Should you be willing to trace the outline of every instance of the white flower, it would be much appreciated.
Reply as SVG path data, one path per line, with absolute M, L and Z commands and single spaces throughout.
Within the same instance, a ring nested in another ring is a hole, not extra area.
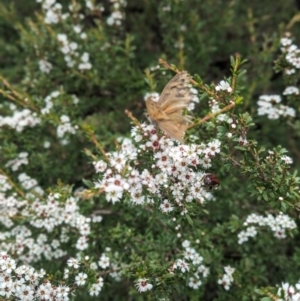
M 184 258 L 187 259 L 193 260 L 195 256 L 196 252 L 195 249 L 188 247 L 185 249 L 184 256 Z
M 49 148 L 51 144 L 49 141 L 45 141 L 43 145 L 45 149 L 46 148 Z
M 295 73 L 297 71 L 294 69 L 285 69 L 284 72 L 285 70 L 285 74 L 290 75 Z
M 58 34 L 57 37 L 60 42 L 64 44 L 66 44 L 68 41 L 67 35 L 65 34 Z
M 242 137 L 241 135 L 238 139 L 239 144 L 243 146 L 246 146 L 248 144 L 248 140 L 247 139 Z
M 79 25 L 75 25 L 74 27 L 73 25 L 73 29 L 76 33 L 80 33 L 82 29 Z
M 75 281 L 78 286 L 84 285 L 86 281 L 87 277 L 87 274 L 83 273 L 79 273 L 75 278 Z
M 90 289 L 89 292 L 90 295 L 93 296 L 98 296 L 101 290 L 97 284 L 93 284 Z
M 293 86 L 289 86 L 288 88 L 287 86 L 283 93 L 283 95 L 289 95 L 294 94 L 299 95 L 299 89 L 297 87 Z
M 229 290 L 230 288 L 231 281 L 230 280 L 228 276 L 229 275 L 224 274 L 222 278 L 218 280 L 218 284 L 222 285 L 223 286 L 225 290 Z
M 89 53 L 86 52 L 85 51 L 81 57 L 81 61 L 85 63 L 89 62 Z
M 251 237 L 255 237 L 257 235 L 257 231 L 255 227 L 253 225 L 252 227 L 248 227 L 246 230 L 247 236 Z
M 146 93 L 144 96 L 144 100 L 146 101 L 150 96 L 152 100 L 156 102 L 158 101 L 160 95 L 158 94 L 160 93 L 154 92 L 149 92 L 151 93 Z
M 51 283 L 47 282 L 48 283 L 44 283 L 39 286 L 36 291 L 36 295 L 41 299 L 39 300 L 50 300 L 50 299 L 52 292 L 52 288 Z
M 34 299 L 34 292 L 32 288 L 28 285 L 21 285 L 20 287 L 16 289 L 16 293 L 15 293 L 17 297 L 19 297 L 21 300 L 28 301 L 26 300 L 31 301 Z
M 234 273 L 235 269 L 236 268 L 232 268 L 231 266 L 226 266 L 225 268 L 224 266 L 225 273 L 228 275 L 232 275 Z
M 52 64 L 49 62 L 43 59 L 39 60 L 39 67 L 41 72 L 44 73 L 49 74 L 52 69 Z
M 160 206 L 160 208 L 163 213 L 167 213 L 173 211 L 174 209 L 174 208 L 170 202 L 169 202 L 166 198 Z
M 292 44 L 292 40 L 290 38 L 284 37 L 285 38 L 281 38 L 280 42 L 282 46 L 288 46 Z
M 100 260 L 98 261 L 98 265 L 102 268 L 104 269 L 108 267 L 109 267 L 110 263 L 110 261 L 109 257 L 104 254 L 102 254 Z
M 78 260 L 74 258 L 70 258 L 67 262 L 67 264 L 69 267 L 73 267 L 73 268 L 77 269 L 79 268 L 79 264 Z
M 69 116 L 65 115 L 62 115 L 60 118 L 60 119 L 62 123 L 66 123 L 70 122 L 70 120 Z
M 203 277 L 206 278 L 209 274 L 209 268 L 205 267 L 204 265 L 200 265 L 198 268 L 198 272 L 201 273 L 202 273 Z
M 194 289 L 198 289 L 202 284 L 202 281 L 196 278 L 197 277 L 193 278 L 195 277 L 190 277 L 189 280 L 188 286 Z
M 78 69 L 81 70 L 90 70 L 92 68 L 92 64 L 88 62 L 87 63 L 83 63 L 79 64 Z
M 231 88 L 229 83 L 223 80 L 215 87 L 216 91 L 221 91 L 219 90 L 226 91 L 229 93 L 233 92 L 232 91 L 232 88 Z
M 187 271 L 189 271 L 189 267 L 188 263 L 187 263 L 183 260 L 182 259 L 178 259 L 174 265 L 174 269 L 177 268 L 175 269 L 179 268 L 183 274 L 184 273 Z
M 182 245 L 184 248 L 188 248 L 190 245 L 190 241 L 186 240 L 184 240 L 182 244 Z
M 292 164 L 293 162 L 292 158 L 288 156 L 284 155 L 282 155 L 281 158 L 281 160 L 283 160 L 285 164 Z
M 137 280 L 135 285 L 136 285 L 138 291 L 140 292 L 144 292 L 152 289 L 153 287 L 153 285 L 149 283 L 148 284 L 148 279 L 146 278 L 141 278 Z
M 88 248 L 88 244 L 87 242 L 88 240 L 86 236 L 83 236 L 79 237 L 79 238 L 76 243 L 76 247 L 77 249 L 82 251 L 83 250 L 87 249 Z
M 201 256 L 197 253 L 195 253 L 194 255 L 194 259 L 193 257 L 192 262 L 194 265 L 198 265 L 199 264 L 203 261 L 203 257 Z
M 101 171 L 101 173 L 105 171 L 107 167 L 107 163 L 102 160 L 95 162 L 93 162 L 94 168 L 95 166 L 96 173 L 100 173 Z
M 68 300 L 68 295 L 70 291 L 70 288 L 64 285 L 59 285 L 56 290 L 56 297 L 59 299 L 64 300 Z

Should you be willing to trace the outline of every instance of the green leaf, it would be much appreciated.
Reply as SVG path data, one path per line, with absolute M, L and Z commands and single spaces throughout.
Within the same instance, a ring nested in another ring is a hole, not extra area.
M 193 221 L 189 215 L 187 213 L 186 217 L 188 222 L 192 227 L 194 225 Z
M 194 74 L 193 79 L 194 77 L 194 79 L 197 83 L 202 84 L 203 82 L 201 78 L 198 74 Z
M 237 97 L 235 100 L 235 104 L 241 104 L 243 101 L 243 97 L 241 96 Z
M 248 150 L 244 147 L 240 146 L 236 146 L 233 148 L 238 149 L 244 151 Z
M 260 300 L 263 301 L 271 301 L 273 300 L 269 297 L 264 297 Z
M 235 60 L 234 56 L 230 56 L 231 67 L 232 66 L 233 68 L 235 64 Z
M 82 179 L 83 183 L 88 187 L 90 188 L 94 188 L 94 184 L 90 181 L 88 180 Z
M 262 195 L 263 199 L 266 201 L 270 200 L 269 199 L 267 194 L 265 190 Z

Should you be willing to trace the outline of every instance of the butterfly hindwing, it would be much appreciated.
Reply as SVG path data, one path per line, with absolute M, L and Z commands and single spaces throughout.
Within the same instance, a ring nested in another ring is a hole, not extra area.
M 164 120 L 166 121 L 161 121 L 157 122 L 158 127 L 166 134 L 172 138 L 177 140 L 181 142 L 182 143 L 184 143 L 184 131 L 182 127 L 178 124 L 174 123 L 175 122 L 168 120 Z

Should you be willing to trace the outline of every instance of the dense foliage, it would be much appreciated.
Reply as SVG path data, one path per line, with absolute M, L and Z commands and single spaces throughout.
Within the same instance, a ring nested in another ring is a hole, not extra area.
M 0 0 L 0 7 L 0 155 L 0 297 L 4 300 L 290 300 L 300 299 L 300 251 L 298 227 L 300 183 L 297 173 L 300 163 L 300 130 L 299 107 L 300 53 L 298 1 L 230 1 L 164 0 L 160 1 L 118 0 L 42 0 L 16 1 Z M 168 137 L 156 121 L 153 125 L 145 116 L 145 101 L 149 95 L 157 98 L 170 79 L 185 70 L 191 75 L 184 90 L 191 99 L 191 104 L 182 114 L 193 116 L 183 144 Z

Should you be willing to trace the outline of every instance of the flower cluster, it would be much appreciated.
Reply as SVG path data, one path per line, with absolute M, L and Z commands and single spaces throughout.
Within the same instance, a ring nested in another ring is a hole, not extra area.
M 0 175 L 0 192 L 5 192 L 11 189 L 12 187 L 10 183 L 9 182 L 7 177 L 1 174 Z M 2 202 L 2 199 L 1 200 Z
M 49 74 L 51 71 L 53 67 L 53 65 L 44 58 L 44 59 L 39 60 L 39 68 L 42 73 L 44 73 Z
M 53 106 L 54 105 L 53 100 L 60 96 L 60 92 L 58 91 L 54 91 L 47 95 L 44 100 L 45 102 L 45 108 L 44 106 L 41 110 L 41 114 L 46 115 L 44 114 L 49 114 L 51 109 Z
M 300 69 L 300 49 L 294 44 L 293 43 L 292 39 L 291 39 L 288 34 L 287 36 L 281 39 L 281 50 L 283 53 L 287 62 L 289 65 L 289 67 L 285 69 L 285 73 L 288 75 L 294 74 L 296 71 L 296 69 Z
M 217 91 L 228 91 L 226 92 L 231 93 L 232 91 L 232 89 L 229 83 L 223 80 L 215 87 L 216 92 Z
M 283 93 L 283 95 L 299 95 L 299 89 L 297 87 L 293 86 L 290 86 L 286 87 Z
M 109 26 L 113 26 L 115 25 L 120 27 L 125 16 L 123 11 L 121 9 L 122 7 L 126 7 L 127 4 L 125 0 L 111 0 L 109 1 L 113 3 L 112 8 L 113 12 L 111 14 L 107 19 L 106 21 Z
M 78 127 L 76 126 L 72 126 L 71 122 L 69 117 L 65 115 L 62 115 L 60 118 L 61 123 L 57 128 L 57 137 L 59 138 L 63 138 L 66 134 L 67 133 L 71 134 L 75 134 Z
M 70 272 L 69 268 L 74 269 L 76 273 L 75 281 L 78 286 L 82 286 L 88 284 L 90 288 L 88 293 L 92 296 L 98 296 L 104 284 L 104 279 L 97 274 L 98 266 L 103 269 L 106 269 L 110 264 L 110 259 L 106 254 L 102 254 L 97 266 L 97 262 L 90 262 L 90 273 L 94 273 L 97 280 L 95 283 L 88 283 L 88 275 L 84 272 L 76 272 L 80 267 L 81 263 L 81 259 L 69 258 L 67 262 L 68 268 L 65 268 L 64 273 L 64 279 L 70 279 Z M 109 273 L 111 277 L 117 280 L 121 279 L 117 279 L 120 274 L 114 271 L 118 269 L 116 265 L 112 263 L 111 268 L 111 272 Z M 89 255 L 84 258 L 87 262 L 89 259 Z M 106 248 L 107 251 L 110 251 L 110 248 Z M 117 278 L 115 274 L 118 274 Z
M 269 213 L 266 217 L 253 213 L 247 217 L 245 223 L 244 221 L 244 226 L 248 226 L 246 230 L 242 231 L 238 234 L 238 243 L 241 244 L 248 240 L 249 237 L 255 237 L 257 234 L 257 227 L 253 226 L 248 227 L 249 224 L 256 225 L 262 227 L 269 227 L 274 234 L 274 236 L 280 239 L 286 238 L 286 231 L 295 229 L 297 226 L 294 220 L 292 220 L 289 216 L 282 213 L 275 217 Z
M 176 208 L 184 215 L 187 211 L 186 204 L 196 200 L 199 204 L 212 199 L 212 195 L 207 190 L 204 181 L 205 173 L 196 169 L 200 169 L 204 170 L 210 168 L 212 159 L 220 152 L 220 141 L 216 140 L 210 141 L 207 145 L 203 144 L 198 145 L 194 144 L 176 146 L 172 140 L 163 136 L 161 137 L 153 125 L 142 124 L 132 129 L 132 137 L 139 142 L 139 148 L 135 147 L 133 143 L 128 139 L 124 139 L 119 151 L 107 154 L 107 163 L 103 161 L 94 162 L 96 172 L 102 177 L 95 184 L 95 188 L 105 193 L 107 201 L 118 202 L 126 195 L 132 204 L 140 205 L 145 204 L 150 204 L 158 201 L 158 205 L 162 212 L 166 213 L 172 211 Z M 149 168 L 137 169 L 135 163 L 141 153 L 151 155 Z
M 295 109 L 281 104 L 281 100 L 282 100 L 280 95 L 262 95 L 261 97 L 260 95 L 258 102 L 257 101 L 258 107 L 258 115 L 266 115 L 270 119 L 279 119 L 280 116 L 287 117 L 292 117 L 292 118 L 296 116 L 296 112 Z
M 92 219 L 79 213 L 78 199 L 71 197 L 67 198 L 65 201 L 61 201 L 62 196 L 58 193 L 48 195 L 47 200 L 42 202 L 42 197 L 45 193 L 38 185 L 37 181 L 22 173 L 18 177 L 22 187 L 28 191 L 25 199 L 21 198 L 15 194 L 9 192 L 12 188 L 5 176 L 1 176 L 0 196 L 0 222 L 10 230 L 1 232 L 1 238 L 0 248 L 8 252 L 18 253 L 19 259 L 29 263 L 37 261 L 44 257 L 50 260 L 54 258 L 60 258 L 66 254 L 62 247 L 64 243 L 68 242 L 70 238 L 67 234 L 68 229 L 73 229 L 72 232 L 76 232 L 79 237 L 75 246 L 77 250 L 81 251 L 88 248 L 88 237 L 90 233 L 91 222 L 100 222 L 101 219 L 95 217 Z M 17 214 L 19 219 L 29 220 L 29 224 L 18 225 L 14 218 Z M 50 234 L 54 231 L 60 231 L 60 235 L 58 239 L 52 239 Z M 33 236 L 36 229 L 44 229 L 50 235 L 43 233 Z
M 32 178 L 25 173 L 22 173 L 18 175 L 18 179 L 21 185 L 24 189 L 28 191 L 31 190 L 35 192 L 35 193 L 39 193 L 41 195 L 45 194 L 41 187 L 38 186 L 38 183 L 36 179 Z
M 36 112 L 33 112 L 28 109 L 21 110 L 19 111 L 17 110 L 15 105 L 11 103 L 10 108 L 13 112 L 13 116 L 5 116 L 7 117 L 0 116 L 0 127 L 8 126 L 9 127 L 16 130 L 18 132 L 22 132 L 25 128 L 30 127 L 32 128 L 41 123 L 41 119 L 38 117 Z
M 92 64 L 89 61 L 89 55 L 86 51 L 80 56 L 80 53 L 76 50 L 78 50 L 78 44 L 75 42 L 70 42 L 68 39 L 67 35 L 61 33 L 57 35 L 58 40 L 61 44 L 61 51 L 64 55 L 64 58 L 68 67 L 73 68 L 77 63 L 78 65 L 78 69 L 83 71 L 84 70 L 89 70 L 92 68 Z M 78 59 L 79 56 L 80 58 Z
M 64 138 L 65 134 L 70 134 L 74 135 L 75 134 L 78 127 L 77 125 L 73 126 L 71 123 L 69 116 L 65 115 L 61 115 L 63 116 L 60 116 L 60 123 L 57 127 L 56 131 L 58 139 L 59 138 Z M 54 102 L 57 98 L 61 96 L 61 93 L 58 91 L 54 91 L 52 92 L 46 96 L 44 100 L 46 105 L 40 110 L 42 115 L 50 114 L 51 110 L 54 106 Z M 74 95 L 71 96 L 71 97 L 74 104 L 77 104 L 80 100 Z M 61 140 L 62 145 L 63 144 L 67 144 L 69 142 L 66 140 Z M 46 149 L 49 146 L 45 145 Z
M 100 292 L 101 291 L 104 284 L 103 278 L 100 276 L 99 276 L 96 283 L 92 284 L 91 288 L 90 288 L 89 292 L 91 296 L 98 296 Z
M 221 277 L 218 281 L 218 285 L 219 284 L 223 286 L 225 290 L 229 290 L 231 285 L 232 285 L 234 279 L 233 278 L 232 274 L 234 273 L 235 269 L 229 266 L 225 266 L 227 267 L 224 267 L 225 274 L 223 274 L 222 279 Z
M 279 119 L 281 116 L 294 118 L 296 115 L 296 110 L 292 107 L 287 106 L 282 104 L 282 97 L 279 95 L 261 95 L 257 103 L 258 105 L 258 115 L 266 115 L 270 119 Z M 295 74 L 296 70 L 300 68 L 300 50 L 297 46 L 292 43 L 292 40 L 288 34 L 287 36 L 281 39 L 281 43 L 283 55 L 288 66 L 284 70 L 286 75 L 290 75 Z M 299 88 L 295 86 L 287 86 L 281 95 L 288 97 L 286 98 L 292 100 L 299 95 Z
M 282 283 L 277 292 L 277 296 L 281 299 L 276 299 L 279 301 L 296 301 L 300 300 L 300 279 L 296 284 L 295 286 L 291 285 L 288 283 Z
M 228 123 L 228 124 L 232 130 L 236 129 L 236 124 L 232 118 L 227 114 L 225 113 L 221 114 L 219 114 L 216 116 L 216 120 L 218 123 L 222 123 L 224 122 Z M 209 105 L 212 113 L 216 113 L 220 111 L 221 109 L 217 100 L 210 98 L 210 100 Z M 228 132 L 227 135 L 228 138 L 232 138 L 232 136 L 233 136 L 231 132 Z M 246 139 L 241 137 L 242 140 L 245 140 L 243 144 L 243 145 L 247 144 Z
M 8 161 L 5 165 L 5 167 L 9 167 L 13 170 L 11 171 L 17 171 L 21 165 L 27 165 L 28 163 L 28 153 L 26 152 L 22 152 L 18 154 L 18 157 L 12 160 Z
M 176 261 L 170 270 L 171 272 L 174 270 L 178 269 L 183 273 L 184 273 L 191 270 L 192 275 L 189 278 L 188 286 L 194 289 L 198 289 L 202 284 L 202 282 L 200 278 L 200 274 L 204 279 L 208 276 L 209 272 L 209 268 L 208 268 L 202 264 L 203 260 L 203 258 L 195 249 L 191 247 L 190 242 L 191 241 L 186 240 L 184 241 L 183 241 L 182 245 L 184 249 L 183 255 L 184 259 L 180 259 L 176 260 Z M 187 262 L 189 261 L 190 263 Z
M 22 201 L 17 199 L 14 195 L 10 196 L 6 196 L 6 192 L 8 192 L 12 189 L 12 185 L 9 182 L 7 177 L 2 175 L 0 175 L 0 209 L 1 207 L 0 214 L 0 223 L 4 225 L 7 228 L 11 228 L 14 224 L 11 218 L 18 214 L 19 208 L 23 207 L 26 202 L 27 201 Z M 1 233 L 1 240 L 4 240 L 11 235 L 8 233 L 6 234 L 3 230 Z
M 278 159 L 274 151 L 270 150 L 268 150 L 268 156 L 266 156 L 266 161 L 270 163 L 273 163 L 278 161 Z M 286 155 L 281 155 L 279 158 L 283 163 L 287 165 L 291 165 L 293 163 L 293 159 L 290 157 Z
M 62 15 L 62 6 L 60 3 L 56 3 L 56 0 L 36 0 L 36 2 L 41 3 L 42 3 L 42 8 L 43 8 L 45 12 L 45 16 L 44 20 L 46 24 L 57 24 L 63 18 L 65 18 L 66 17 Z
M 17 267 L 16 261 L 4 252 L 1 252 L 0 257 L 0 295 L 6 298 L 14 298 L 14 300 L 30 301 L 33 300 L 58 300 L 65 301 L 69 300 L 71 291 L 69 287 L 64 284 L 56 285 L 43 278 L 46 274 L 44 270 L 36 271 L 34 268 L 23 265 Z

